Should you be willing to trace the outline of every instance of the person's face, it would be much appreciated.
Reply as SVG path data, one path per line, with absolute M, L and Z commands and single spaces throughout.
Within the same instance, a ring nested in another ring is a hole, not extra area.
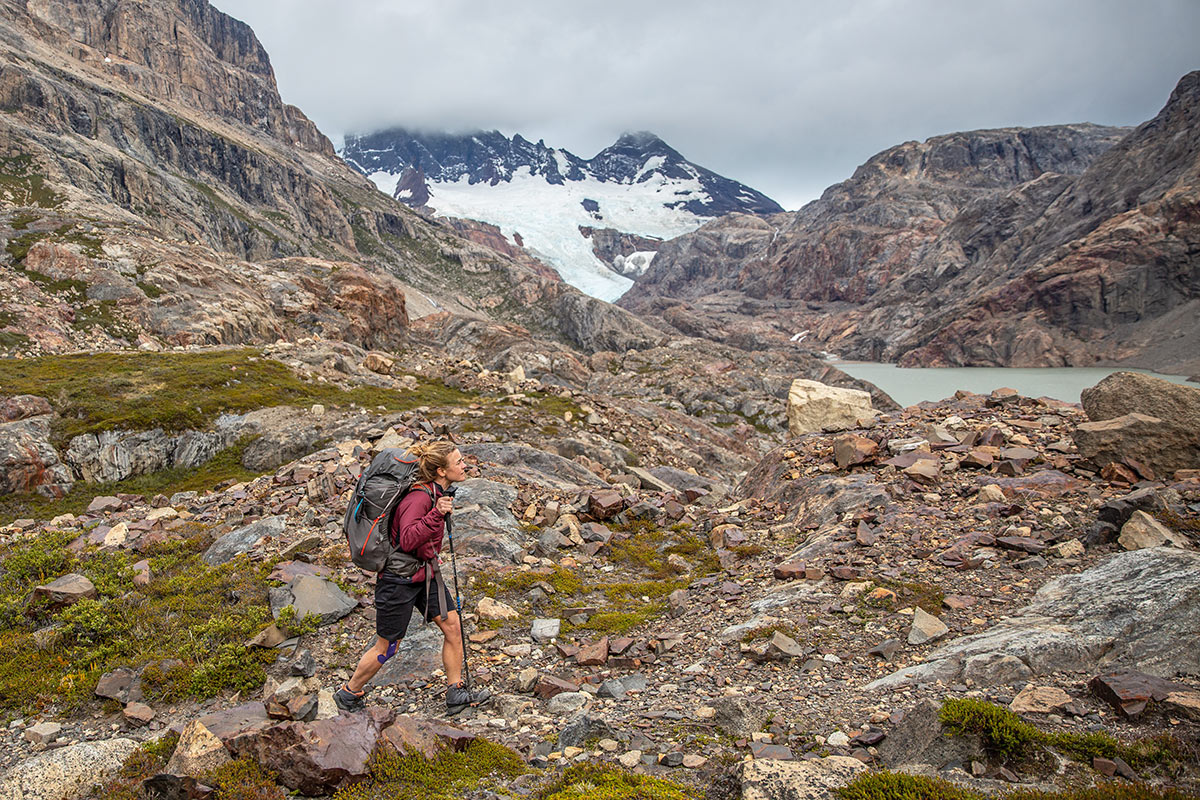
M 464 459 L 459 450 L 456 449 L 447 456 L 447 467 L 438 469 L 439 474 L 443 476 L 451 483 L 466 480 L 466 472 Z

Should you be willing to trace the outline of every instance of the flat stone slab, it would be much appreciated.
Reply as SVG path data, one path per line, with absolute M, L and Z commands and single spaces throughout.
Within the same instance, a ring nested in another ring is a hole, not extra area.
M 228 562 L 237 556 L 248 552 L 264 538 L 280 536 L 286 528 L 286 516 L 279 515 L 260 519 L 248 525 L 230 532 L 216 540 L 205 552 L 202 557 L 203 561 L 211 566 Z
M 1015 676 L 1028 669 L 1019 679 L 1065 671 L 1135 670 L 1159 677 L 1200 671 L 1200 648 L 1195 647 L 1195 633 L 1200 627 L 1200 553 L 1165 546 L 1115 554 L 1084 572 L 1055 578 L 1038 590 L 1030 605 L 982 632 L 953 640 L 929 654 L 925 662 L 903 668 L 864 687 L 868 691 L 890 690 L 913 683 L 960 682 L 969 674 L 977 686 L 992 685 L 1001 675 Z M 1001 671 L 984 667 L 1002 662 L 1013 664 Z

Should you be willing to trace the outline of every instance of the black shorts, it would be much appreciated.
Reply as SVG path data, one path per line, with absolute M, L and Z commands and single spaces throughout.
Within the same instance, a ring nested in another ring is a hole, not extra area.
M 375 587 L 376 629 L 378 636 L 392 642 L 403 637 L 409 625 L 414 607 L 420 610 L 427 623 L 440 614 L 443 608 L 454 612 L 456 605 L 448 590 L 444 589 L 443 598 L 439 601 L 436 581 L 430 584 L 432 590 L 427 609 L 425 582 L 412 583 L 410 578 L 396 576 L 385 572 L 378 577 Z

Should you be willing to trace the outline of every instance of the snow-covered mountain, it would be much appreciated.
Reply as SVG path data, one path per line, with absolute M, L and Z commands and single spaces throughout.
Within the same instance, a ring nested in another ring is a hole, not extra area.
M 692 231 L 708 220 L 731 212 L 774 213 L 783 209 L 764 194 L 690 162 L 652 133 L 626 133 L 590 160 L 515 135 L 510 139 L 497 131 L 458 135 L 393 129 L 365 135 L 347 135 L 340 154 L 350 165 L 372 179 L 381 190 L 415 207 L 427 207 L 440 215 L 478 220 L 498 226 L 506 238 L 532 251 L 558 270 L 565 281 L 596 297 L 612 301 L 623 294 L 654 257 L 654 243 Z

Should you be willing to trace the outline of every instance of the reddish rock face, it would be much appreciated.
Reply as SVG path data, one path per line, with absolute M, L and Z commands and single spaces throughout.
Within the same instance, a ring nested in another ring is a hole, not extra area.
M 443 748 L 461 752 L 471 742 L 475 740 L 475 736 L 462 729 L 437 720 L 400 716 L 381 733 L 380 742 L 402 753 L 416 751 L 430 759 L 434 758 Z
M 277 773 L 279 782 L 288 787 L 310 796 L 330 794 L 345 782 L 366 777 L 368 761 L 383 731 L 393 721 L 394 713 L 387 709 L 373 708 L 364 711 L 312 722 L 286 722 L 246 732 L 233 738 L 226 746 L 237 756 L 249 755 L 266 768 Z
M 0 423 L 20 420 L 32 417 L 54 413 L 49 401 L 44 398 L 31 395 L 17 395 L 0 399 Z

